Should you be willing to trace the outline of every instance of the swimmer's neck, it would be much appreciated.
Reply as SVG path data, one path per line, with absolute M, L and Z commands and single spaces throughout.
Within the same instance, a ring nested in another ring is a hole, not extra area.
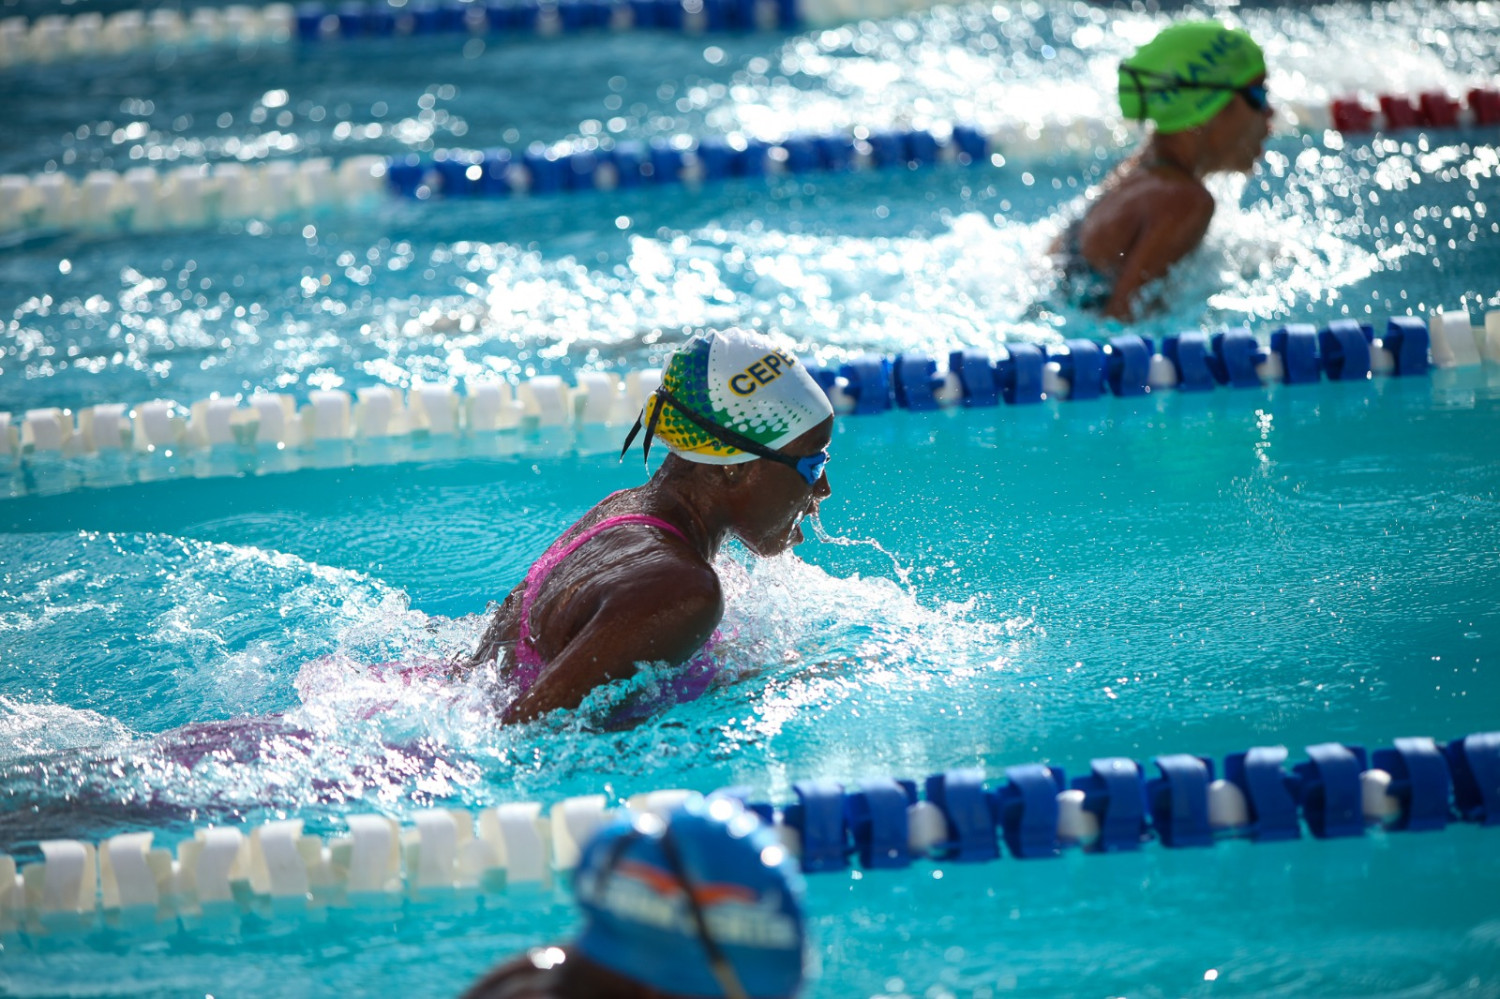
M 648 482 L 635 491 L 644 512 L 657 516 L 679 528 L 692 548 L 708 563 L 712 563 L 732 529 L 727 509 L 715 494 L 720 487 L 713 481 L 722 470 L 721 466 L 694 465 L 671 456 Z
M 1206 164 L 1201 145 L 1187 133 L 1178 133 L 1170 135 L 1154 134 L 1141 150 L 1137 162 L 1139 168 L 1165 167 L 1186 175 L 1199 182 L 1212 171 Z

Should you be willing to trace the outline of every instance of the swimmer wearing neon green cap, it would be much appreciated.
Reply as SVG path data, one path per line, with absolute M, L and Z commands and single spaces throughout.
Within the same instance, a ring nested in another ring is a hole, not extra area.
M 474 656 L 455 672 L 493 665 L 500 680 L 517 692 L 501 716 L 506 721 L 526 721 L 552 709 L 576 707 L 594 687 L 633 675 L 640 663 L 664 662 L 678 667 L 668 693 L 674 701 L 695 697 L 712 682 L 724 599 L 713 563 L 723 543 L 733 536 L 761 557 L 780 554 L 803 540 L 801 521 L 832 493 L 825 474 L 834 413 L 824 392 L 791 353 L 765 337 L 734 329 L 695 336 L 671 356 L 661 382 L 625 443 L 622 456 L 643 428 L 646 454 L 656 438 L 671 452 L 647 484 L 608 495 L 551 545 L 499 607 Z M 639 719 L 611 718 L 611 726 Z
M 1074 303 L 1126 321 L 1135 316 L 1140 288 L 1159 278 L 1203 241 L 1216 204 L 1201 179 L 1215 172 L 1250 172 L 1262 153 L 1271 113 L 1266 89 L 1264 55 L 1247 33 L 1208 20 L 1170 25 L 1119 66 L 1119 96 L 1126 117 L 1154 123 L 1153 131 L 1139 150 L 1117 168 L 1101 186 L 1102 192 L 1085 214 L 1066 229 L 1052 252 L 1059 257 L 1065 285 Z

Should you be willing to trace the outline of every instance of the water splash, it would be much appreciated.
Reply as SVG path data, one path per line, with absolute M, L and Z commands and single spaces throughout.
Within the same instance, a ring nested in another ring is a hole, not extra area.
M 841 756 L 863 741 L 867 722 L 959 679 L 1009 673 L 1029 637 L 1029 621 L 979 619 L 970 604 L 924 605 L 911 587 L 909 570 L 893 562 L 898 578 L 836 577 L 791 555 L 762 560 L 736 550 L 719 559 L 726 608 L 719 641 L 711 651 L 718 672 L 702 697 L 682 704 L 672 695 L 682 670 L 648 665 L 630 680 L 596 689 L 576 711 L 554 713 L 526 726 L 502 726 L 497 719 L 512 693 L 483 669 L 462 681 L 448 680 L 446 665 L 456 653 L 474 647 L 486 622 L 482 614 L 448 620 L 410 608 L 404 594 L 351 574 L 269 552 L 159 538 L 116 537 L 116 561 L 101 559 L 101 579 L 150 552 L 167 559 L 166 584 L 137 594 L 139 625 L 114 623 L 141 636 L 129 655 L 148 661 L 186 644 L 198 660 L 170 712 L 188 715 L 232 703 L 245 709 L 237 717 L 195 720 L 156 732 L 140 723 L 149 717 L 103 698 L 90 710 L 53 702 L 37 692 L 0 697 L 0 731 L 11 750 L 1 760 L 8 804 L 0 838 L 14 843 L 52 835 L 105 835 L 122 829 L 299 815 L 317 829 L 334 825 L 352 809 L 375 809 L 399 816 L 432 805 L 476 806 L 526 796 L 551 797 L 634 783 L 704 785 L 703 766 L 772 785 L 791 760 L 810 760 L 801 746 L 813 731 Z M 48 592 L 68 627 L 46 626 L 54 649 L 77 644 L 90 619 L 68 611 L 92 598 L 55 585 Z M 926 737 L 914 734 L 889 753 L 939 753 Z M 226 607 L 225 595 L 242 587 L 262 595 Z M 266 630 L 289 620 L 291 638 L 273 639 Z M 295 694 L 289 704 L 283 691 L 288 677 Z M 912 719 L 892 718 L 894 732 Z
M 915 591 L 911 582 L 912 568 L 901 564 L 898 558 L 877 541 L 869 538 L 856 538 L 828 533 L 821 521 L 821 517 L 811 516 L 803 521 L 810 524 L 816 537 L 820 542 L 844 547 L 871 547 L 890 560 L 892 568 L 901 584 L 909 596 L 915 598 Z

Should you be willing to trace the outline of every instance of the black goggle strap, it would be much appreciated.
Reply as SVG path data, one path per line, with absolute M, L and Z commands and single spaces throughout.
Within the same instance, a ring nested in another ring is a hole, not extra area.
M 607 882 L 623 859 L 625 853 L 631 845 L 643 838 L 643 834 L 636 829 L 633 829 L 621 836 L 611 845 L 596 882 L 596 892 L 601 894 Z
M 729 959 L 711 933 L 702 907 L 696 896 L 693 884 L 686 871 L 669 829 L 664 832 L 659 842 L 672 873 L 682 887 L 701 942 L 703 946 L 712 972 L 726 999 L 748 999 L 748 994 L 741 983 Z
M 1123 63 L 1119 66 L 1121 72 L 1129 76 L 1132 85 L 1137 95 L 1139 112 L 1134 120 L 1144 123 L 1147 119 L 1147 88 L 1142 78 L 1142 71 Z
M 643 442 L 643 464 L 647 463 L 651 444 L 654 437 L 660 416 L 663 407 L 659 404 L 651 413 L 650 421 L 645 428 L 646 433 Z M 620 460 L 622 460 L 637 435 L 642 429 L 642 420 L 643 413 L 638 417 L 625 440 L 620 453 Z M 656 394 L 661 394 L 663 390 L 659 389 Z
M 1142 122 L 1147 121 L 1147 94 L 1154 92 L 1163 92 L 1175 89 L 1188 89 L 1242 92 L 1248 90 L 1249 86 L 1236 86 L 1225 84 L 1189 81 L 1175 75 L 1140 69 L 1121 62 L 1119 69 L 1130 78 L 1131 84 L 1138 97 L 1139 105 L 1139 113 L 1135 120 Z
M 795 465 L 795 460 L 741 434 L 715 423 L 688 407 L 669 392 L 665 387 L 660 387 L 656 394 L 665 402 L 700 429 L 724 443 L 759 457 L 766 458 L 786 464 Z
M 661 413 L 665 406 L 670 406 L 691 423 L 719 441 L 759 457 L 769 459 L 796 468 L 799 460 L 769 448 L 741 434 L 712 422 L 677 399 L 665 386 L 660 386 L 653 393 L 659 401 L 652 413 L 646 429 L 643 447 L 647 454 Z M 642 418 L 638 416 L 637 421 L 628 435 L 621 452 L 621 459 L 642 427 Z

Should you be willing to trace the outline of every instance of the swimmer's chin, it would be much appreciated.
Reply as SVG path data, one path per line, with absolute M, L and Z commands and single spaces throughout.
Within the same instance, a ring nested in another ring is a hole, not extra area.
M 789 534 L 789 548 L 803 543 L 806 539 L 803 529 L 806 517 L 809 513 L 815 517 L 817 513 L 817 509 L 815 504 L 809 511 L 798 515 Z
M 805 537 L 799 520 L 779 542 L 760 548 L 752 548 L 760 557 L 771 558 L 786 554 L 805 541 Z

